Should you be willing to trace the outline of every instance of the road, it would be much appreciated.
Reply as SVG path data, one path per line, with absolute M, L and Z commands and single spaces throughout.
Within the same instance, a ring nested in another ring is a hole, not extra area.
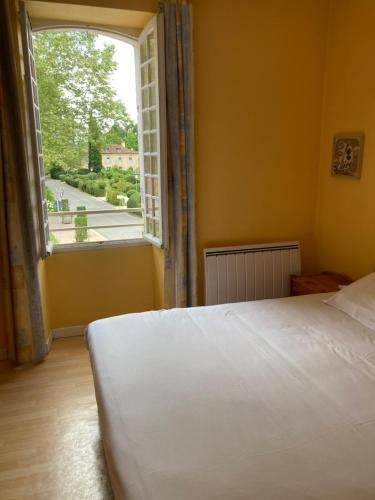
M 111 204 L 101 199 L 96 198 L 73 187 L 61 181 L 52 179 L 46 181 L 47 186 L 52 190 L 58 200 L 60 197 L 60 193 L 63 193 L 62 198 L 69 200 L 70 211 L 76 210 L 77 206 L 84 205 L 87 210 L 95 210 L 112 209 L 116 208 Z M 142 227 L 127 227 L 123 228 L 103 228 L 90 231 L 91 240 L 97 241 L 140 238 L 142 237 Z M 107 214 L 88 215 L 88 225 L 104 225 L 127 224 L 141 224 L 141 218 L 137 216 L 126 213 L 113 213 Z M 56 232 L 55 234 L 61 243 L 67 243 L 66 238 L 70 238 L 74 242 L 74 231 Z M 52 217 L 50 219 L 50 224 L 51 232 L 53 232 L 53 228 L 70 227 L 66 224 L 62 224 L 60 217 Z

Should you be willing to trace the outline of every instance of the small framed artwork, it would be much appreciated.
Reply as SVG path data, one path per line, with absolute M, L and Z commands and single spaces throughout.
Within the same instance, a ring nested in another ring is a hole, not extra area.
M 355 178 L 360 178 L 361 176 L 362 163 L 364 140 L 364 133 L 354 133 L 352 134 L 338 134 L 334 136 L 331 172 L 332 176 L 343 176 Z

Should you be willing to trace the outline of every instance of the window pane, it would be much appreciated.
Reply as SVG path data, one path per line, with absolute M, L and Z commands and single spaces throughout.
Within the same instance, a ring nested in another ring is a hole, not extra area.
M 151 157 L 149 156 L 144 156 L 144 169 L 146 174 L 151 174 Z
M 152 179 L 153 189 L 153 195 L 158 195 L 158 179 L 157 177 L 153 177 Z
M 146 214 L 152 216 L 152 198 L 146 196 L 145 201 L 145 210 Z
M 156 114 L 156 110 L 155 109 L 150 111 L 150 129 L 151 129 L 155 130 L 157 126 Z
M 143 145 L 145 153 L 150 151 L 150 138 L 149 134 L 145 133 L 144 135 L 143 133 Z
M 150 91 L 149 100 L 149 106 L 154 106 L 156 103 L 156 90 L 155 85 L 152 85 L 149 90 Z
M 141 85 L 143 86 L 147 84 L 148 82 L 148 65 L 143 65 L 141 69 Z
M 156 77 L 155 60 L 152 60 L 149 65 L 149 81 L 150 83 L 155 81 Z
M 151 172 L 153 175 L 157 175 L 158 173 L 157 157 L 158 156 L 154 155 L 150 157 L 151 163 Z
M 153 30 L 147 37 L 148 53 L 149 57 L 154 57 L 155 55 L 155 34 Z
M 146 39 L 141 45 L 140 49 L 141 55 L 141 63 L 143 63 L 148 58 L 147 55 L 147 44 Z
M 146 111 L 142 113 L 143 127 L 144 130 L 149 130 L 150 128 L 150 115 L 148 111 Z
M 159 226 L 159 222 L 155 221 L 154 222 L 154 233 L 155 237 L 159 237 L 160 235 Z
M 144 88 L 142 91 L 142 106 L 143 108 L 147 108 L 149 105 L 149 90 L 148 88 Z
M 159 217 L 159 198 L 158 200 L 157 198 L 152 200 L 152 210 L 153 214 L 155 217 Z
M 146 218 L 146 233 L 148 233 L 152 235 L 154 234 L 153 231 L 153 220 L 149 218 Z
M 145 180 L 145 190 L 146 194 L 152 194 L 152 188 L 151 177 L 146 177 Z
M 157 134 L 155 133 L 151 133 L 149 137 L 150 137 L 150 152 L 157 152 Z

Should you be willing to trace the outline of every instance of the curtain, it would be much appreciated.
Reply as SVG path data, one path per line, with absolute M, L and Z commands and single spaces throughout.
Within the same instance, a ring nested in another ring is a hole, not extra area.
M 197 304 L 197 285 L 195 224 L 194 170 L 193 159 L 193 133 L 192 56 L 191 7 L 187 2 L 180 0 L 159 2 L 159 9 L 164 25 L 164 42 L 166 86 L 167 142 L 168 211 L 168 221 L 169 239 L 165 251 L 165 302 L 167 307 L 180 307 L 193 306 Z
M 6 331 L 8 357 L 19 363 L 38 362 L 46 356 L 46 347 L 38 272 L 38 247 L 33 216 L 32 189 L 28 173 L 28 166 L 25 142 L 24 124 L 22 119 L 24 108 L 20 88 L 20 78 L 17 65 L 19 52 L 15 35 L 17 15 L 8 1 L 2 1 L 0 5 L 0 214 L 0 270 L 1 284 L 0 311 Z

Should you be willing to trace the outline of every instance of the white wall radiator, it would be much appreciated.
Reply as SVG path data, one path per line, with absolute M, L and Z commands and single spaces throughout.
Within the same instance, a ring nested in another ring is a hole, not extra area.
M 284 297 L 290 295 L 290 274 L 300 274 L 300 242 L 288 242 L 217 248 L 209 248 L 204 250 L 205 273 L 205 304 L 209 305 L 225 303 Z

